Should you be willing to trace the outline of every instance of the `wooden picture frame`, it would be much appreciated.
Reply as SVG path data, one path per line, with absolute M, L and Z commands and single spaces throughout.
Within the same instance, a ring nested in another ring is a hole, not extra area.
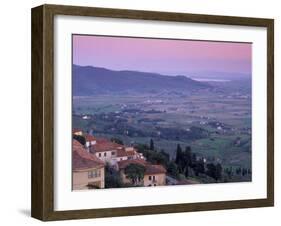
M 269 19 L 238 17 L 176 13 L 145 11 L 119 9 L 99 8 L 70 6 L 52 5 L 43 5 L 32 9 L 32 123 L 32 190 L 31 211 L 32 217 L 45 221 L 58 220 L 92 218 L 122 216 L 152 214 L 157 214 L 181 212 L 243 208 L 273 206 L 274 204 L 274 23 L 273 19 Z M 63 15 L 114 18 L 120 18 L 133 19 L 175 22 L 203 23 L 208 24 L 248 26 L 263 27 L 267 29 L 267 198 L 229 201 L 171 204 L 167 205 L 145 206 L 114 208 L 86 209 L 81 210 L 57 211 L 54 210 L 54 140 L 54 102 L 54 15 Z

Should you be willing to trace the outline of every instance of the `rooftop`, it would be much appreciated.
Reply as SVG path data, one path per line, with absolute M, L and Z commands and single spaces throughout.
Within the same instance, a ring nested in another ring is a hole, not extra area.
M 120 148 L 122 149 L 117 149 L 117 157 L 123 157 L 127 156 L 127 154 L 124 148 Z
M 124 146 L 110 141 L 104 138 L 96 138 L 96 143 L 95 145 L 91 147 L 91 152 L 102 152 L 116 150 L 120 149 L 120 150 L 124 148 Z
M 119 169 L 123 169 L 127 167 L 130 164 L 138 164 L 144 166 L 146 168 L 145 175 L 156 174 L 161 174 L 166 173 L 166 170 L 162 165 L 158 164 L 152 164 L 142 159 L 135 159 L 131 160 L 126 160 L 118 162 L 118 165 Z
M 147 175 L 152 174 L 164 174 L 166 173 L 166 169 L 161 165 L 160 164 L 154 165 L 150 164 L 148 165 L 147 165 L 145 174 Z
M 84 148 L 82 144 L 75 140 L 73 140 L 73 148 L 72 152 L 73 152 L 72 160 L 72 164 L 73 170 L 85 170 L 93 168 L 99 168 L 104 167 L 104 163 L 100 160 L 94 155 L 90 153 L 85 149 Z
M 145 166 L 149 163 L 142 159 L 133 159 L 131 160 L 127 160 L 119 161 L 118 163 L 118 167 L 119 169 L 123 169 L 125 168 L 130 164 L 139 164 L 143 166 Z
M 93 141 L 96 141 L 96 138 L 94 136 L 87 134 L 84 135 L 84 136 L 86 140 L 87 141 L 91 141 L 89 142 Z
M 133 156 L 137 154 L 136 150 L 125 151 L 127 150 L 124 148 L 119 148 L 121 149 L 117 149 L 117 157 Z

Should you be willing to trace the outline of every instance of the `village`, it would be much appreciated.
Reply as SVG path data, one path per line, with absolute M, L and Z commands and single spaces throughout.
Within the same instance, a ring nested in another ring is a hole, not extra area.
M 110 187 L 111 186 L 106 184 L 106 176 L 111 176 L 106 174 L 112 174 L 113 172 L 117 172 L 121 180 L 120 182 L 127 187 L 134 186 L 159 186 L 166 185 L 166 170 L 164 166 L 159 164 L 153 164 L 147 161 L 143 154 L 138 152 L 136 148 L 123 145 L 104 138 L 97 138 L 94 136 L 84 132 L 79 129 L 73 129 L 73 140 L 72 149 L 73 155 L 72 159 L 73 163 L 73 190 L 94 189 Z M 110 180 L 108 183 L 112 183 Z
M 150 144 L 140 143 L 123 143 L 123 141 L 115 137 L 110 138 L 98 135 L 94 135 L 93 131 L 89 131 L 85 132 L 81 129 L 73 129 L 72 150 L 72 189 L 77 190 L 111 188 L 140 187 L 151 187 L 169 185 L 186 185 L 202 183 L 213 183 L 239 181 L 247 181 L 251 174 L 251 169 L 247 168 L 239 167 L 234 168 L 230 167 L 223 167 L 221 160 L 219 158 L 215 159 L 206 158 L 198 153 L 193 152 L 190 146 L 182 147 L 179 143 L 173 156 L 170 155 L 162 149 L 160 150 L 154 146 L 154 142 L 151 137 Z M 235 145 L 242 145 L 241 139 L 235 139 Z

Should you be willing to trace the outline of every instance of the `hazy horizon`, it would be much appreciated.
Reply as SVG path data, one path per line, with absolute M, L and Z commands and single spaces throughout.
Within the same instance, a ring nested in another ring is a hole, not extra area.
M 95 65 L 83 65 L 73 64 L 73 65 L 81 67 L 87 67 L 102 68 L 113 71 L 133 71 L 137 72 L 148 73 L 157 74 L 165 76 L 183 76 L 194 79 L 202 79 L 202 81 L 209 78 L 212 79 L 220 79 L 222 78 L 227 79 L 229 76 L 230 78 L 229 79 L 233 79 L 236 74 L 238 78 L 244 78 L 242 77 L 248 78 L 252 75 L 251 74 L 230 72 L 212 71 L 207 72 L 201 71 L 196 72 L 178 73 L 169 74 L 160 72 L 149 71 L 145 71 L 126 69 L 120 69 L 108 68 Z
M 151 73 L 156 73 L 173 76 L 178 75 L 183 75 L 189 77 L 198 78 L 202 77 L 207 78 L 234 76 L 247 77 L 252 73 L 251 65 L 252 49 L 251 43 L 218 42 L 210 41 L 176 40 L 164 39 L 135 38 L 121 37 L 96 36 L 82 35 L 73 35 L 73 64 L 81 66 L 87 66 L 100 67 L 112 70 L 121 71 L 125 70 L 146 72 Z

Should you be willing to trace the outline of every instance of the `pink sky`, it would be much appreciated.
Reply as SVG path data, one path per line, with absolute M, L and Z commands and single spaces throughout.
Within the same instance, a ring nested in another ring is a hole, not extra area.
M 89 65 L 116 70 L 133 70 L 150 72 L 154 72 L 172 75 L 179 74 L 185 74 L 197 72 L 215 72 L 238 73 L 251 73 L 251 57 L 252 55 L 251 44 L 247 43 L 216 42 L 204 41 L 178 40 L 156 39 L 133 38 L 117 37 L 95 36 L 73 35 L 73 63 L 81 66 Z

